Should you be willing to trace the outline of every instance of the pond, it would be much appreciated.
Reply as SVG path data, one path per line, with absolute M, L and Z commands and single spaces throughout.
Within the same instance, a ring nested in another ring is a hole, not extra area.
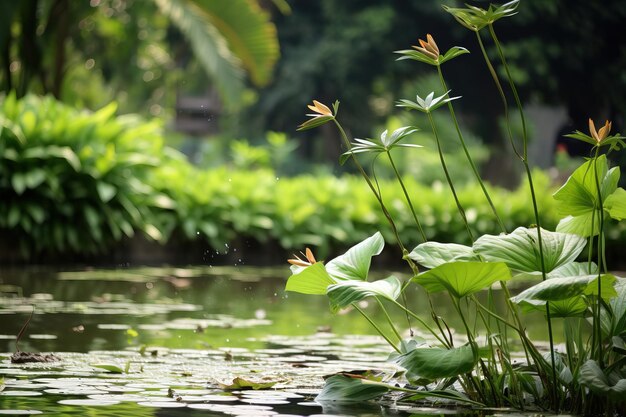
M 41 414 L 50 415 L 155 416 L 304 415 L 397 416 L 422 415 L 499 415 L 507 410 L 483 410 L 478 413 L 463 409 L 426 407 L 399 402 L 390 397 L 382 401 L 355 404 L 317 403 L 313 400 L 323 385 L 323 376 L 343 371 L 374 369 L 391 374 L 397 369 L 386 360 L 391 349 L 372 330 L 368 323 L 354 312 L 331 314 L 325 297 L 310 297 L 283 291 L 288 268 L 204 267 L 136 268 L 76 270 L 25 269 L 3 270 L 0 275 L 0 353 L 0 374 L 4 379 L 4 390 L 0 392 L 0 414 L 18 415 Z M 16 336 L 34 308 L 34 313 L 25 334 L 19 339 L 19 350 L 26 352 L 53 352 L 59 361 L 43 363 L 11 364 L 10 357 L 15 350 Z M 428 303 L 422 293 L 409 291 L 408 303 Z M 434 298 L 440 314 L 445 316 L 448 306 L 444 299 Z M 541 325 L 529 333 L 538 339 L 544 336 Z M 398 313 L 393 320 L 408 320 Z M 363 308 L 374 310 L 376 306 L 363 304 Z

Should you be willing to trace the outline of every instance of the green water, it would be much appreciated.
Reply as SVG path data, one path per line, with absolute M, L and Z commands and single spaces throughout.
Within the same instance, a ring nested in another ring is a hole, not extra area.
M 5 389 L 0 394 L 0 414 L 26 413 L 52 415 L 154 416 L 161 415 L 335 415 L 374 416 L 441 415 L 453 412 L 457 415 L 497 414 L 497 411 L 481 412 L 420 407 L 388 401 L 355 405 L 317 404 L 312 400 L 323 384 L 323 376 L 341 371 L 374 368 L 394 372 L 393 366 L 385 361 L 391 348 L 375 335 L 367 322 L 354 311 L 332 315 L 325 298 L 286 293 L 283 289 L 288 269 L 198 267 L 194 268 L 147 268 L 106 270 L 56 271 L 45 269 L 0 270 L 0 353 L 0 375 L 4 375 Z M 34 309 L 34 315 L 18 346 L 21 351 L 54 352 L 61 362 L 11 365 L 8 357 L 15 349 L 15 337 Z M 223 388 L 238 377 L 274 384 L 270 390 L 250 391 Z M 441 317 L 451 317 L 448 323 L 453 329 L 458 325 L 444 296 L 436 296 L 431 299 Z M 429 301 L 423 293 L 410 288 L 407 302 L 416 311 L 426 311 Z M 530 320 L 536 326 L 529 333 L 540 339 L 544 331 L 541 320 Z M 408 331 L 409 324 L 400 311 L 392 318 Z M 376 305 L 363 303 L 362 308 L 376 316 Z M 418 334 L 420 329 L 409 323 Z

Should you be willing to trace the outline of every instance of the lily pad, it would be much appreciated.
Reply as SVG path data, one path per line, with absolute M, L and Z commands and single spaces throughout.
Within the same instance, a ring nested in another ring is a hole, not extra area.
M 250 389 L 257 390 L 268 389 L 274 386 L 278 381 L 254 381 L 242 378 L 243 377 L 235 377 L 231 384 L 219 384 L 222 389 L 227 390 L 243 390 Z

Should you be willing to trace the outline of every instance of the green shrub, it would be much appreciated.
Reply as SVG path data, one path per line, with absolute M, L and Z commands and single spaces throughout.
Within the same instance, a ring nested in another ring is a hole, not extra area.
M 159 200 L 146 179 L 157 164 L 162 153 L 162 140 L 157 126 L 153 123 L 145 123 L 131 117 L 113 117 L 116 107 L 113 103 L 94 113 L 79 112 L 48 97 L 29 96 L 19 101 L 12 95 L 3 100 L 0 111 L 0 193 L 3 197 L 0 206 L 0 229 L 5 229 L 26 256 L 44 252 L 94 253 L 109 247 L 111 243 L 143 231 L 154 237 L 159 238 L 158 230 L 151 224 L 151 211 Z
M 41 254 L 91 254 L 110 250 L 114 244 L 139 233 L 164 242 L 176 236 L 188 241 L 205 240 L 218 251 L 238 238 L 277 243 L 290 253 L 305 246 L 316 246 L 321 257 L 360 241 L 379 228 L 389 241 L 392 234 L 372 194 L 359 178 L 349 175 L 338 177 L 328 174 L 279 178 L 272 169 L 238 169 L 234 168 L 198 169 L 175 150 L 164 146 L 159 126 L 153 122 L 146 123 L 129 116 L 114 117 L 115 108 L 112 104 L 94 113 L 80 112 L 48 98 L 30 96 L 18 101 L 8 96 L 0 106 L 0 233 L 4 241 L 19 247 L 26 258 Z M 445 242 L 465 242 L 467 236 L 450 193 L 443 185 L 422 185 L 408 175 L 405 181 L 429 239 Z M 533 214 L 527 203 L 529 196 L 523 184 L 516 192 L 495 188 L 491 194 L 508 228 L 532 224 Z M 458 192 L 471 226 L 478 234 L 497 233 L 498 229 L 477 185 L 468 184 Z M 396 218 L 402 240 L 417 243 L 420 239 L 400 189 L 392 180 L 380 179 L 392 215 Z M 548 177 L 538 173 L 535 180 L 546 227 L 553 228 L 558 221 Z M 625 240 L 625 230 L 616 228 L 607 237 L 612 240 Z

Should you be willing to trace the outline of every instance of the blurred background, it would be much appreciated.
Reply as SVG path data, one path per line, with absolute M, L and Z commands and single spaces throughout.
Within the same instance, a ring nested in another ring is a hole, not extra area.
M 461 26 L 441 6 L 458 4 L 433 0 L 84 0 L 25 0 L 0 2 L 0 261 L 4 263 L 143 263 L 280 262 L 285 254 L 312 245 L 327 255 L 372 234 L 378 228 L 389 234 L 374 202 L 349 166 L 339 166 L 340 138 L 332 126 L 296 133 L 313 98 L 327 104 L 340 100 L 339 118 L 351 137 L 378 137 L 383 130 L 412 124 L 421 129 L 410 141 L 425 146 L 418 151 L 398 153 L 396 158 L 417 200 L 430 239 L 463 242 L 466 238 L 450 197 L 441 185 L 443 175 L 427 120 L 395 106 L 398 99 L 442 93 L 435 69 L 410 60 L 398 61 L 394 51 L 406 49 L 431 33 L 442 51 L 458 45 L 471 51 L 442 66 L 452 94 L 465 137 L 485 179 L 491 183 L 509 228 L 532 224 L 532 211 L 520 175 L 522 167 L 514 158 L 505 137 L 501 102 L 483 59 L 474 33 Z M 553 228 L 559 220 L 550 196 L 589 151 L 562 137 L 576 129 L 587 133 L 590 116 L 599 124 L 612 120 L 612 132 L 622 131 L 626 104 L 626 44 L 623 31 L 626 7 L 623 1 L 521 0 L 518 14 L 495 23 L 530 122 L 530 163 L 537 168 L 546 227 Z M 443 109 L 435 115 L 454 180 L 462 186 L 472 225 L 479 234 L 498 232 L 470 175 L 448 114 Z M 389 196 L 407 241 L 420 243 L 399 193 L 389 180 Z M 609 238 L 621 245 L 626 239 L 624 229 L 616 224 Z M 376 172 L 383 184 L 392 177 L 383 163 Z M 494 45 L 484 36 L 488 54 L 496 61 Z M 625 155 L 616 155 L 612 163 L 625 166 Z M 489 2 L 473 1 L 473 6 L 488 7 Z

